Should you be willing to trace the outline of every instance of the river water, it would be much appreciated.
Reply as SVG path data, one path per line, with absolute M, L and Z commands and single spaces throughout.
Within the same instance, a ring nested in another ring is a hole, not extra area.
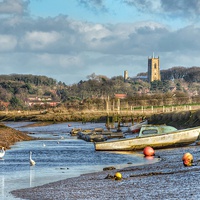
M 142 152 L 111 152 L 95 151 L 92 143 L 81 140 L 71 136 L 69 133 L 72 128 L 92 129 L 95 128 L 105 128 L 105 123 L 90 123 L 84 124 L 77 122 L 70 122 L 70 127 L 68 127 L 68 123 L 54 124 L 46 126 L 32 127 L 26 127 L 31 122 L 7 122 L 5 125 L 21 131 L 28 131 L 34 137 L 41 138 L 38 140 L 19 142 L 12 146 L 11 149 L 7 150 L 4 158 L 0 160 L 0 200 L 19 200 L 18 198 L 14 198 L 9 192 L 13 190 L 37 186 L 56 181 L 72 177 L 76 177 L 82 174 L 100 171 L 102 171 L 104 167 L 113 166 L 118 169 L 119 169 L 133 165 L 141 165 L 155 162 L 155 160 L 149 160 L 144 158 Z M 32 153 L 32 159 L 36 162 L 36 166 L 30 166 L 29 160 L 30 150 Z

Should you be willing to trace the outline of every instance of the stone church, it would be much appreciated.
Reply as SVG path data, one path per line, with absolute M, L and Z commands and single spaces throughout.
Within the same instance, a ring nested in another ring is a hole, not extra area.
M 153 57 L 152 58 L 148 58 L 148 81 L 149 83 L 154 81 L 156 80 L 160 81 L 161 79 L 160 72 L 159 57 L 155 58 L 153 54 Z

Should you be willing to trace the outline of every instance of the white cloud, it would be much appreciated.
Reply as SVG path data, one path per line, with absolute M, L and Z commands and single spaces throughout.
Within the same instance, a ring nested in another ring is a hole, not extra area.
M 6 52 L 10 51 L 12 52 L 15 48 L 17 44 L 17 40 L 14 36 L 8 35 L 0 35 L 0 51 L 2 52 Z
M 50 32 L 34 31 L 32 32 L 27 32 L 23 38 L 22 44 L 25 46 L 29 46 L 31 50 L 45 50 L 49 48 L 49 45 L 55 44 L 61 37 L 60 34 L 54 31 Z
M 23 14 L 26 10 L 29 3 L 29 0 L 2 0 L 4 1 L 0 2 L 0 14 Z
M 167 16 L 182 18 L 188 19 L 189 16 L 190 20 L 192 18 L 199 18 L 200 10 L 200 1 L 198 0 L 153 0 L 155 1 L 149 0 L 123 0 L 127 5 L 136 7 L 138 9 L 142 12 L 147 12 L 153 14 L 161 14 Z

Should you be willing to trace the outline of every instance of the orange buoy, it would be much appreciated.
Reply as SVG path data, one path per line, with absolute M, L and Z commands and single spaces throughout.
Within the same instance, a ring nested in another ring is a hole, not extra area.
M 191 166 L 192 166 L 192 161 L 187 159 L 183 161 L 184 166 L 188 167 Z
M 144 148 L 143 153 L 145 156 L 154 156 L 155 154 L 155 152 L 153 148 L 149 146 L 148 146 Z
M 193 161 L 193 155 L 188 152 L 184 154 L 182 158 L 182 161 L 187 160 L 185 159 Z
M 192 166 L 193 160 L 193 155 L 187 152 L 187 153 L 184 154 L 182 158 L 182 159 L 184 166 Z

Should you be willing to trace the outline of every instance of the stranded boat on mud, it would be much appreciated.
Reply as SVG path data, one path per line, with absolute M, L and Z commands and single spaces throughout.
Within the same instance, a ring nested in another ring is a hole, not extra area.
M 104 141 L 108 139 L 116 138 L 120 138 L 124 137 L 124 136 L 123 132 L 115 131 L 117 132 L 111 131 L 105 131 L 101 128 L 94 128 L 96 129 L 92 130 L 89 129 L 78 132 L 77 137 L 78 139 L 82 139 L 89 142 L 97 142 Z
M 136 150 L 140 150 L 146 147 L 146 146 L 150 146 L 153 148 L 162 148 L 169 147 L 184 146 L 192 143 L 196 141 L 197 140 L 200 133 L 200 127 L 191 128 L 187 129 L 179 130 L 171 126 L 161 125 L 143 125 L 140 130 L 139 135 L 139 136 L 135 138 L 131 138 L 115 140 L 102 142 L 95 142 L 94 145 L 96 151 L 119 151 Z

